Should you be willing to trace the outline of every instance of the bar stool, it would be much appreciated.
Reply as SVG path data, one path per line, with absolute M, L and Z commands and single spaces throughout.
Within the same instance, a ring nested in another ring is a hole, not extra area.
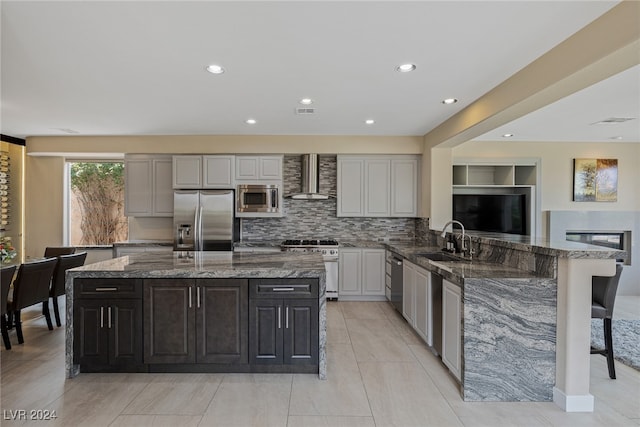
M 617 264 L 616 269 L 616 274 L 610 277 L 600 276 L 593 276 L 592 281 L 592 304 L 591 317 L 603 319 L 605 348 L 602 350 L 591 349 L 591 354 L 601 354 L 606 356 L 610 379 L 616 379 L 614 363 L 614 358 L 612 334 L 612 317 L 614 308 L 615 298 L 621 273 L 623 269 L 622 264 Z
M 87 256 L 87 252 L 82 252 L 71 254 L 58 256 L 58 261 L 53 273 L 50 291 L 50 296 L 52 300 L 57 327 L 61 327 L 61 322 L 58 304 L 58 297 L 65 294 L 65 274 L 68 269 L 83 266 Z M 43 314 L 49 311 L 48 301 L 43 302 Z

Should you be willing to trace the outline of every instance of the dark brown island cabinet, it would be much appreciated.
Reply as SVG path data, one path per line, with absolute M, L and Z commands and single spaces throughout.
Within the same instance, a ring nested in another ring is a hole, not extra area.
M 280 279 L 258 279 L 252 281 L 250 288 L 250 313 L 249 317 L 250 347 L 250 363 L 254 365 L 269 365 L 274 367 L 282 365 L 308 365 L 312 367 L 317 366 L 318 362 L 318 284 L 316 279 L 299 279 L 291 281 Z
M 247 364 L 247 327 L 248 281 L 244 279 L 144 279 L 144 361 L 148 364 L 185 364 L 202 363 Z
M 200 279 L 180 278 L 124 279 L 75 278 L 74 285 L 74 362 L 82 372 L 318 372 L 319 340 L 318 279 Z
M 74 284 L 74 351 L 75 363 L 80 364 L 84 372 L 105 372 L 112 371 L 135 372 L 144 371 L 142 348 L 142 279 L 85 279 L 77 278 Z

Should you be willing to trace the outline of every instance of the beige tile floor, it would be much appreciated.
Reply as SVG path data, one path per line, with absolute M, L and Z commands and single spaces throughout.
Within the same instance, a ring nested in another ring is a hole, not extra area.
M 604 356 L 591 355 L 591 390 L 596 400 L 595 413 L 566 413 L 550 402 L 475 403 L 462 401 L 456 384 L 445 368 L 387 303 L 367 302 L 329 302 L 328 307 L 328 381 L 319 381 L 315 375 L 284 374 L 83 374 L 72 380 L 64 379 L 64 329 L 48 331 L 43 318 L 36 309 L 27 313 L 24 327 L 25 343 L 0 352 L 0 388 L 1 426 L 30 424 L 53 426 L 324 426 L 493 426 L 640 426 L 640 373 L 617 362 L 618 380 L 608 379 Z M 11 421 L 11 414 L 20 409 L 56 411 L 57 418 L 52 421 Z M 616 313 L 620 318 L 640 318 L 640 298 L 618 298 Z M 17 342 L 13 331 L 12 342 Z

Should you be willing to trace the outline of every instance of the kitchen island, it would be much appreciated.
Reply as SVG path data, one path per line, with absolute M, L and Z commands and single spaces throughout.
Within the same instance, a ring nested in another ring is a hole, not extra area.
M 325 269 L 321 254 L 289 253 L 175 252 L 171 253 L 140 253 L 83 266 L 67 272 L 66 293 L 67 310 L 66 327 L 66 375 L 70 378 L 82 372 L 294 372 L 317 373 L 321 379 L 326 379 L 326 326 Z
M 465 400 L 521 401 L 526 400 L 542 401 L 551 400 L 567 412 L 592 412 L 595 404 L 589 391 L 591 276 L 613 276 L 617 259 L 627 256 L 623 251 L 568 241 L 550 241 L 535 237 L 473 232 L 470 244 L 474 250 L 473 260 L 449 261 L 433 261 L 423 255 L 439 251 L 444 245 L 438 232 L 427 233 L 425 241 L 418 244 L 386 244 L 387 249 L 398 254 L 418 266 L 441 277 L 452 288 L 458 288 L 459 356 L 459 378 Z

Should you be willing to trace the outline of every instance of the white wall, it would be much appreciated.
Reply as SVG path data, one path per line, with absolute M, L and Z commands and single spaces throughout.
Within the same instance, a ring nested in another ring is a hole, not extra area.
M 640 212 L 640 143 L 553 143 L 531 142 L 472 142 L 455 147 L 452 151 L 452 156 L 463 158 L 492 159 L 523 157 L 541 159 L 541 195 L 540 208 L 543 213 L 550 211 L 576 212 L 576 225 L 584 212 L 605 212 L 617 212 L 610 218 L 617 218 L 619 213 L 636 213 Z M 573 158 L 618 158 L 618 200 L 614 202 L 572 202 L 573 180 Z M 640 241 L 640 226 L 637 222 L 632 231 L 633 247 L 633 265 L 625 269 L 618 293 L 622 295 L 640 295 L 640 268 L 638 256 Z M 549 215 L 545 213 L 542 217 L 543 236 L 549 238 L 558 238 L 549 234 Z M 629 222 L 616 224 L 614 220 L 610 225 L 611 230 L 629 230 Z
M 455 147 L 452 151 L 453 157 L 465 157 L 489 159 L 524 157 L 541 159 L 542 197 L 540 208 L 542 211 L 555 210 L 585 210 L 640 211 L 640 192 L 638 188 L 640 181 L 640 143 L 580 143 L 526 142 L 476 142 L 472 141 Z M 573 158 L 618 158 L 618 201 L 609 203 L 601 202 L 572 202 L 573 178 Z

